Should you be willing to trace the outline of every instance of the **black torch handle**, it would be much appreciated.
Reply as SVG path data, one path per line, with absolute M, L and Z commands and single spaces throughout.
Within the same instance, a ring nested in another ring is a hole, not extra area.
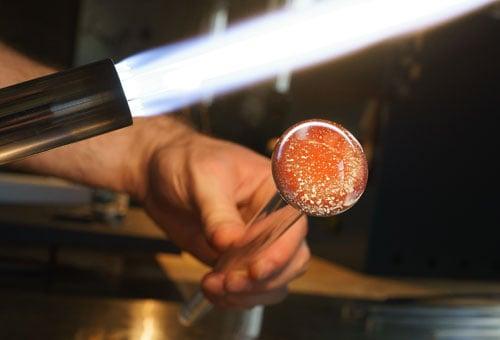
M 112 61 L 107 59 L 80 67 L 57 73 L 8 87 L 0 90 L 0 164 L 8 163 L 21 158 L 127 126 L 132 124 L 132 117 L 119 78 Z

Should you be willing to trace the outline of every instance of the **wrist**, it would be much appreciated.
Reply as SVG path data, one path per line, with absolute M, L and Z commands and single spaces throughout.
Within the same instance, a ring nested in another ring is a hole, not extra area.
M 188 143 L 199 135 L 196 131 L 180 120 L 171 116 L 159 116 L 155 117 L 134 119 L 134 123 L 133 127 L 134 131 L 130 139 L 130 152 L 124 155 L 123 164 L 122 168 L 126 169 L 127 173 L 124 178 L 124 190 L 140 202 L 144 201 L 148 191 L 150 170 L 158 151 L 170 147 L 180 146 Z

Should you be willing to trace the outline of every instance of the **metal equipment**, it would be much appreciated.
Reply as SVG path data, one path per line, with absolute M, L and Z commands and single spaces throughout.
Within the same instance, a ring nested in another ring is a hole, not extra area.
M 0 165 L 37 153 L 127 126 L 132 124 L 131 114 L 112 60 L 104 60 L 92 64 L 47 76 L 5 88 L 0 90 Z

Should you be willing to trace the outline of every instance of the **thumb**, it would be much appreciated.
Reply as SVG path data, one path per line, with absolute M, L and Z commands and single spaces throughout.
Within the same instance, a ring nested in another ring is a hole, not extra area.
M 219 251 L 224 251 L 234 242 L 243 236 L 245 225 L 239 212 L 235 201 L 229 189 L 220 180 L 206 179 L 198 182 L 195 198 L 200 210 L 203 231 L 210 245 L 215 249 Z

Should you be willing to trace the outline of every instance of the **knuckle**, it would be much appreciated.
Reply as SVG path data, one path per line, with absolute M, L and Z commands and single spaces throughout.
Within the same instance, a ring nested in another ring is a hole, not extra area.
M 270 261 L 274 266 L 276 268 L 281 268 L 287 264 L 289 262 L 291 255 L 285 252 L 277 252 Z
M 227 249 L 231 244 L 232 240 L 225 231 L 224 229 L 219 229 L 211 232 L 208 239 L 209 244 L 216 250 L 219 251 L 223 251 Z
M 234 242 L 235 238 L 239 237 L 239 232 L 241 223 L 231 212 L 227 212 L 220 210 L 212 210 L 206 213 L 202 216 L 205 232 L 205 236 L 207 241 L 215 250 L 220 251 L 224 250 Z

